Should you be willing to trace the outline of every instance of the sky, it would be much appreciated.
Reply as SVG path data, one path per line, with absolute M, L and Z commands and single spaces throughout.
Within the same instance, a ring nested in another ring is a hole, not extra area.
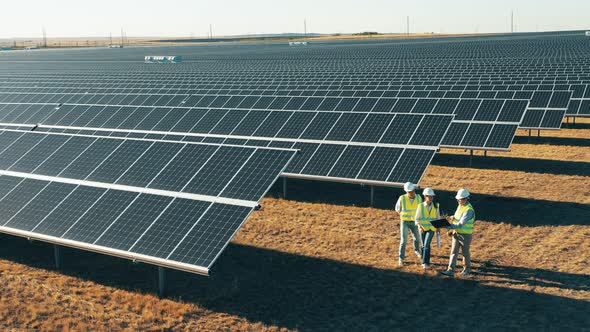
M 347 33 L 367 31 L 386 32 L 404 32 L 406 28 L 406 17 L 410 16 L 410 32 L 470 33 L 505 32 L 510 31 L 510 12 L 514 11 L 515 31 L 590 30 L 590 0 L 445 0 L 408 0 L 404 1 L 388 0 L 215 0 L 102 0 L 98 1 L 78 0 L 7 0 L 2 3 L 2 12 L 0 22 L 0 39 L 41 37 L 44 26 L 48 38 L 71 37 L 86 37 L 119 36 L 122 27 L 128 37 L 155 36 L 186 37 L 207 35 L 211 23 L 214 36 L 231 35 L 280 33 L 303 33 L 305 19 L 307 23 L 307 31 L 315 33 Z

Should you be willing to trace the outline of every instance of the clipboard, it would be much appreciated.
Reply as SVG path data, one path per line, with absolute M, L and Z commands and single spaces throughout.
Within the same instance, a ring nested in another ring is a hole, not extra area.
M 431 221 L 431 224 L 436 228 L 442 228 L 450 226 L 450 224 L 447 219 L 441 218 L 443 219 L 439 219 Z

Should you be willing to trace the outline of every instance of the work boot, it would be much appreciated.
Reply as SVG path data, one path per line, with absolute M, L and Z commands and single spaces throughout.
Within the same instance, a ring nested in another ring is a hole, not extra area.
M 441 274 L 446 275 L 444 276 L 454 277 L 454 271 L 448 270 L 444 270 L 446 271 L 441 271 Z
M 469 269 L 464 269 L 461 273 L 461 275 L 466 276 L 466 275 L 470 275 L 471 274 L 471 270 Z
M 422 264 L 423 269 L 426 270 L 430 269 L 432 267 L 428 264 Z

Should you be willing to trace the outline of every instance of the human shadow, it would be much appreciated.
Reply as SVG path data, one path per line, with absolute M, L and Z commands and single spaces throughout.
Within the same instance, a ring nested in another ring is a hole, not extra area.
M 478 155 L 470 156 L 454 154 L 437 154 L 431 163 L 434 165 L 459 168 L 468 168 L 497 170 L 520 171 L 535 173 L 561 175 L 590 176 L 590 162 L 553 160 L 542 159 L 524 158 L 485 156 Z
M 501 191 L 494 195 L 488 194 L 481 194 L 474 191 L 472 195 L 472 203 L 476 211 L 476 216 L 478 220 L 524 226 L 573 225 L 590 225 L 588 218 L 590 214 L 590 204 L 554 201 L 526 198 L 503 196 Z M 349 206 L 357 206 L 366 207 L 370 206 L 370 187 L 357 185 L 296 179 L 287 179 L 287 199 L 301 202 L 322 203 Z M 375 187 L 373 208 L 393 210 L 398 197 L 405 193 L 399 188 Z M 457 204 L 455 197 L 456 192 L 436 190 L 436 199 L 441 203 L 441 210 L 450 215 L 455 211 Z M 269 195 L 273 197 L 282 197 L 282 181 L 278 181 L 271 189 Z
M 574 274 L 562 272 L 540 269 L 534 269 L 522 267 L 504 266 L 492 263 L 485 262 L 479 267 L 478 274 L 482 276 L 498 278 L 494 283 L 499 284 L 524 285 L 535 287 L 545 287 L 558 288 L 564 290 L 574 290 L 590 292 L 590 275 Z
M 465 331 L 485 329 L 495 330 L 582 329 L 589 325 L 590 302 L 581 300 L 524 290 L 485 285 L 475 277 L 451 279 L 434 274 L 420 274 L 397 270 L 383 269 L 326 259 L 316 258 L 243 245 L 231 244 L 216 264 L 209 278 L 176 271 L 168 271 L 169 299 L 192 303 L 212 311 L 238 316 L 252 322 L 305 331 L 318 331 L 414 330 L 451 329 Z M 77 250 L 69 249 L 64 253 L 64 267 L 60 273 L 121 289 L 154 295 L 157 275 L 155 266 L 132 264 L 124 260 Z M 2 236 L 1 257 L 35 267 L 52 269 L 50 245 Z M 569 283 L 561 283 L 564 291 L 580 289 L 587 280 L 585 276 L 567 275 L 568 282 L 575 280 L 574 287 L 568 288 Z M 555 280 L 560 279 L 560 273 L 548 274 Z M 464 320 L 466 310 L 470 314 Z M 507 267 L 503 272 L 510 273 Z

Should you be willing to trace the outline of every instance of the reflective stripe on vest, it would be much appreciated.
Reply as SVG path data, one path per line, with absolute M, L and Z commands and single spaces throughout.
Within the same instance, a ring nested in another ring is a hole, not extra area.
M 475 218 L 475 213 L 473 208 L 471 204 L 467 203 L 466 205 L 462 206 L 460 205 L 458 206 L 454 216 L 454 220 L 455 224 L 459 222 L 462 216 L 470 210 L 473 212 L 473 216 L 471 219 L 467 220 L 465 224 L 460 228 L 456 229 L 457 233 L 464 234 L 471 234 L 473 233 Z
M 439 205 L 433 206 L 432 207 L 429 212 L 428 206 L 424 203 L 419 205 L 420 213 L 420 224 L 424 229 L 426 231 L 436 231 L 436 227 L 432 226 L 431 221 L 438 219 L 437 217 L 438 213 Z
M 401 202 L 401 208 L 400 217 L 402 221 L 411 221 L 413 222 L 415 217 L 416 211 L 418 207 L 422 202 L 421 196 L 417 194 L 412 203 L 407 194 L 400 196 Z

